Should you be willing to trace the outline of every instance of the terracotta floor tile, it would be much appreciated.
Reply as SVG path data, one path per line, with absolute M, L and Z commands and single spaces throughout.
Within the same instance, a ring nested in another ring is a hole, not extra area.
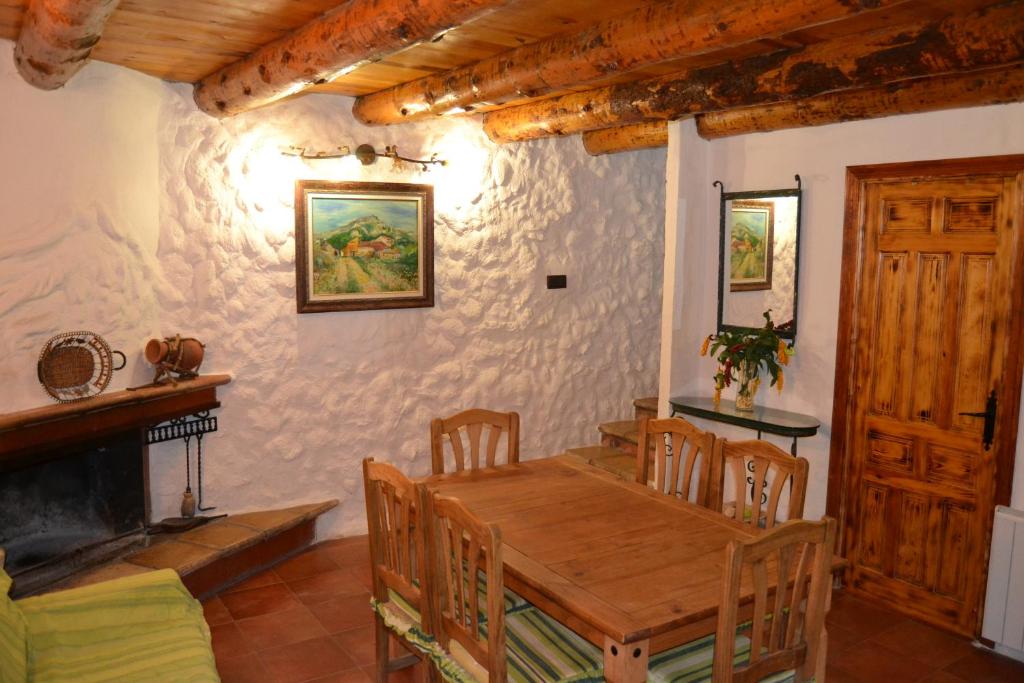
M 354 565 L 347 567 L 350 572 L 359 579 L 360 583 L 369 591 L 372 592 L 373 588 L 373 581 L 369 560 L 366 564 L 358 565 Z
M 223 594 L 221 599 L 231 614 L 236 619 L 240 619 L 267 614 L 297 607 L 301 604 L 285 583 L 280 583 L 236 592 Z
M 275 572 L 273 569 L 269 569 L 253 576 L 229 588 L 224 592 L 225 594 L 276 584 L 284 582 Z
M 266 683 L 270 678 L 270 674 L 258 657 L 251 655 L 223 659 L 217 658 L 217 668 L 223 683 Z
M 228 659 L 251 654 L 254 650 L 250 643 L 242 634 L 234 622 L 211 627 L 212 648 L 216 659 Z
M 305 578 L 289 581 L 288 584 L 292 591 L 299 600 L 308 605 L 339 597 L 351 596 L 366 593 L 367 589 L 363 584 L 351 571 L 342 569 L 335 569 Z
M 327 631 L 304 605 L 291 609 L 239 620 L 235 622 L 243 636 L 258 650 L 268 649 L 328 635 Z
M 324 544 L 324 550 L 338 566 L 369 565 L 369 547 L 368 538 L 364 536 L 347 543 Z
M 975 683 L 1004 683 L 1024 681 L 1024 662 L 1020 662 L 987 650 L 972 647 L 972 652 L 952 664 L 945 667 L 945 671 Z
M 281 647 L 260 651 L 259 657 L 276 680 L 282 683 L 298 683 L 353 669 L 355 665 L 351 658 L 329 637 L 323 637 L 291 644 Z
M 374 627 L 371 625 L 335 634 L 335 640 L 352 658 L 359 666 L 369 665 L 375 663 L 375 642 Z
M 851 596 L 841 591 L 835 594 L 831 610 L 827 616 L 827 622 L 830 626 L 834 624 L 847 630 L 851 635 L 865 639 L 901 624 L 907 623 L 909 619 L 897 613 L 874 604 Z
M 294 557 L 275 567 L 275 572 L 285 581 L 290 581 L 316 575 L 325 572 L 338 569 L 337 565 L 326 551 L 317 546 L 311 550 Z
M 945 671 L 940 670 L 932 672 L 916 683 L 970 683 L 967 680 L 954 675 Z
M 233 618 L 221 600 L 217 597 L 213 597 L 203 602 L 204 616 L 208 625 L 213 626 L 231 622 Z
M 309 683 L 366 683 L 374 680 L 372 672 L 368 673 L 360 668 L 350 669 L 350 670 L 320 678 Z
M 910 658 L 888 650 L 874 643 L 864 642 L 838 652 L 835 657 L 830 657 L 829 662 L 836 671 L 836 678 L 853 681 L 857 683 L 879 683 L 884 681 L 901 682 L 915 681 L 927 673 L 929 668 Z
M 317 603 L 309 606 L 311 611 L 326 629 L 329 633 L 334 634 L 367 625 L 373 625 L 374 615 L 369 603 L 369 593 L 355 596 L 334 598 L 326 601 Z
M 973 646 L 964 639 L 920 622 L 908 621 L 871 637 L 869 641 L 883 646 L 896 653 L 913 658 L 932 668 L 942 668 L 971 653 Z

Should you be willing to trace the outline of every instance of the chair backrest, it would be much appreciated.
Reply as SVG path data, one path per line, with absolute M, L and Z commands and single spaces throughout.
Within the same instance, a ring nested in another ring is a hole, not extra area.
M 505 618 L 500 530 L 496 526 L 482 522 L 457 499 L 432 493 L 425 485 L 420 485 L 420 499 L 427 523 L 428 578 L 431 604 L 435 606 L 435 632 L 438 643 L 465 670 L 482 680 L 506 681 Z M 481 620 L 481 594 L 485 601 L 486 629 Z
M 389 591 L 396 593 L 421 613 L 421 626 L 427 633 L 431 633 L 429 607 L 423 596 L 420 588 L 426 573 L 426 555 L 424 545 L 424 535 L 417 519 L 418 496 L 413 482 L 393 466 L 368 458 L 363 460 L 363 465 L 374 598 L 383 603 L 390 599 Z
M 474 470 L 483 467 L 492 467 L 496 465 L 498 445 L 503 434 L 507 435 L 507 462 L 516 464 L 519 460 L 519 415 L 515 412 L 504 413 L 481 409 L 470 409 L 447 418 L 436 418 L 431 423 L 431 445 L 433 474 L 445 473 L 444 441 L 450 442 L 453 454 L 455 471 L 460 471 L 467 468 Z M 483 443 L 486 431 L 486 445 Z
M 738 521 L 757 527 L 772 528 L 776 523 L 781 497 L 787 483 L 791 481 L 787 519 L 802 518 L 808 473 L 808 463 L 805 458 L 792 456 L 767 441 L 755 440 L 731 442 L 721 437 L 715 441 L 711 465 L 709 493 L 709 506 L 732 516 Z M 726 472 L 731 476 L 731 500 L 726 500 Z M 748 491 L 751 499 L 748 517 L 745 502 Z
M 836 531 L 836 521 L 827 517 L 818 522 L 796 520 L 786 522 L 750 542 L 732 541 L 726 548 L 721 598 L 714 652 L 712 683 L 759 681 L 770 674 L 793 669 L 796 683 L 810 679 L 824 659 L 824 623 L 832 577 L 831 568 Z M 739 600 L 752 592 L 754 597 L 750 635 L 750 658 L 743 666 L 734 666 L 735 640 L 740 610 Z
M 638 438 L 636 482 L 646 485 L 650 478 L 649 467 L 651 462 L 647 456 L 653 445 L 656 472 L 655 489 L 661 493 L 689 500 L 694 474 L 698 475 L 695 504 L 707 505 L 710 463 L 715 439 L 714 433 L 703 431 L 682 418 L 675 417 L 664 419 L 641 419 Z

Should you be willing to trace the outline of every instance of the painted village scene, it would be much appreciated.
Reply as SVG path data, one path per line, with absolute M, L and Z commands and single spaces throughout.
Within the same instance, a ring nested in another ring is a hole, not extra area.
M 312 197 L 311 203 L 313 226 L 312 297 L 335 297 L 346 294 L 401 293 L 419 292 L 420 286 L 418 212 L 418 202 L 406 200 L 333 197 Z

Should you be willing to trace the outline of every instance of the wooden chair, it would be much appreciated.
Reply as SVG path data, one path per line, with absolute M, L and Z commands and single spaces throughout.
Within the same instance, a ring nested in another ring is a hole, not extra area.
M 732 442 L 720 437 L 715 441 L 711 463 L 709 494 L 709 506 L 738 520 L 756 527 L 772 528 L 776 524 L 780 499 L 787 480 L 790 484 L 787 519 L 802 518 L 808 473 L 808 463 L 805 458 L 792 456 L 767 441 L 753 440 Z M 726 472 L 731 475 L 732 500 L 725 500 Z M 745 505 L 747 491 L 751 494 L 750 508 Z
M 653 656 L 649 664 L 649 681 L 659 682 L 691 677 L 704 679 L 710 667 L 712 683 L 743 683 L 760 681 L 769 675 L 792 671 L 793 681 L 799 683 L 814 677 L 823 681 L 827 644 L 825 621 L 832 581 L 831 569 L 836 531 L 836 520 L 825 518 L 819 522 L 797 520 L 789 521 L 751 541 L 734 540 L 727 545 L 716 634 Z M 741 597 L 754 592 L 753 604 L 740 605 Z M 770 576 L 782 589 L 769 590 Z M 740 615 L 750 621 L 739 625 Z
M 428 602 L 420 587 L 426 575 L 426 558 L 423 533 L 416 520 L 417 495 L 414 484 L 394 467 L 367 458 L 363 462 L 373 588 L 373 607 L 375 612 L 376 680 L 384 683 L 390 673 L 413 665 L 421 661 L 427 662 L 433 622 Z M 392 660 L 389 646 L 392 633 L 410 654 Z
M 497 526 L 483 523 L 457 499 L 432 493 L 425 485 L 420 485 L 420 503 L 427 525 L 428 586 L 430 603 L 434 606 L 434 630 L 438 647 L 433 659 L 440 677 L 450 681 L 559 681 L 579 678 L 600 679 L 603 672 L 603 653 L 598 649 L 534 607 L 507 612 L 503 574 L 501 533 Z
M 431 423 L 431 446 L 433 474 L 445 473 L 444 443 L 446 439 L 452 445 L 455 471 L 495 466 L 498 445 L 503 434 L 507 434 L 507 463 L 519 462 L 519 415 L 515 412 L 504 413 L 481 409 L 470 409 L 447 418 L 436 418 Z M 487 432 L 485 462 L 481 462 L 481 448 L 483 444 L 485 427 Z M 464 437 L 468 441 L 469 457 L 467 466 L 466 448 L 463 442 Z
M 638 438 L 636 482 L 646 485 L 650 480 L 650 460 L 646 455 L 649 451 L 654 450 L 656 475 L 655 488 L 661 493 L 689 500 L 694 474 L 697 473 L 696 504 L 706 506 L 708 499 L 709 473 L 715 438 L 713 433 L 701 430 L 682 418 L 675 417 L 666 419 L 641 419 Z M 668 453 L 671 445 L 671 457 Z

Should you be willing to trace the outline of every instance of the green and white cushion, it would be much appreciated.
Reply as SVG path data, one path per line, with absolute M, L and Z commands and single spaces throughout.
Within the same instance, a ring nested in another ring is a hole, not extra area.
M 702 683 L 711 680 L 714 654 L 715 636 L 710 635 L 650 657 L 648 668 L 648 683 Z M 733 663 L 737 667 L 745 664 L 749 661 L 751 642 L 746 636 L 737 634 L 735 642 Z M 791 670 L 766 677 L 761 683 L 790 683 L 795 676 Z
M 419 610 L 398 593 L 389 589 L 389 600 L 383 603 L 371 597 L 370 603 L 372 608 L 380 617 L 388 628 L 401 637 L 418 650 L 431 656 L 437 653 L 437 645 L 435 639 L 422 630 L 422 619 Z
M 28 679 L 36 683 L 64 682 L 89 683 L 104 681 L 186 681 L 202 683 L 219 681 L 210 641 L 210 633 L 200 604 L 190 595 L 173 570 L 159 570 L 74 589 L 24 599 L 14 603 L 24 616 L 28 643 Z
M 504 604 L 506 614 L 512 613 L 534 607 L 527 600 L 505 586 L 504 593 Z M 486 612 L 487 580 L 485 572 L 480 570 L 477 575 L 478 607 L 480 621 L 486 621 L 487 617 Z
M 603 653 L 580 636 L 537 609 L 527 608 L 506 615 L 506 647 L 508 680 L 514 683 L 547 683 L 564 682 L 582 683 L 603 681 Z M 445 680 L 457 683 L 473 683 L 486 678 L 478 666 L 452 641 L 453 655 L 442 653 L 434 657 L 437 667 Z M 486 636 L 486 624 L 481 628 Z
M 23 683 L 28 680 L 27 665 L 27 632 L 25 620 L 20 610 L 8 596 L 12 581 L 4 571 L 0 568 L 0 683 Z

